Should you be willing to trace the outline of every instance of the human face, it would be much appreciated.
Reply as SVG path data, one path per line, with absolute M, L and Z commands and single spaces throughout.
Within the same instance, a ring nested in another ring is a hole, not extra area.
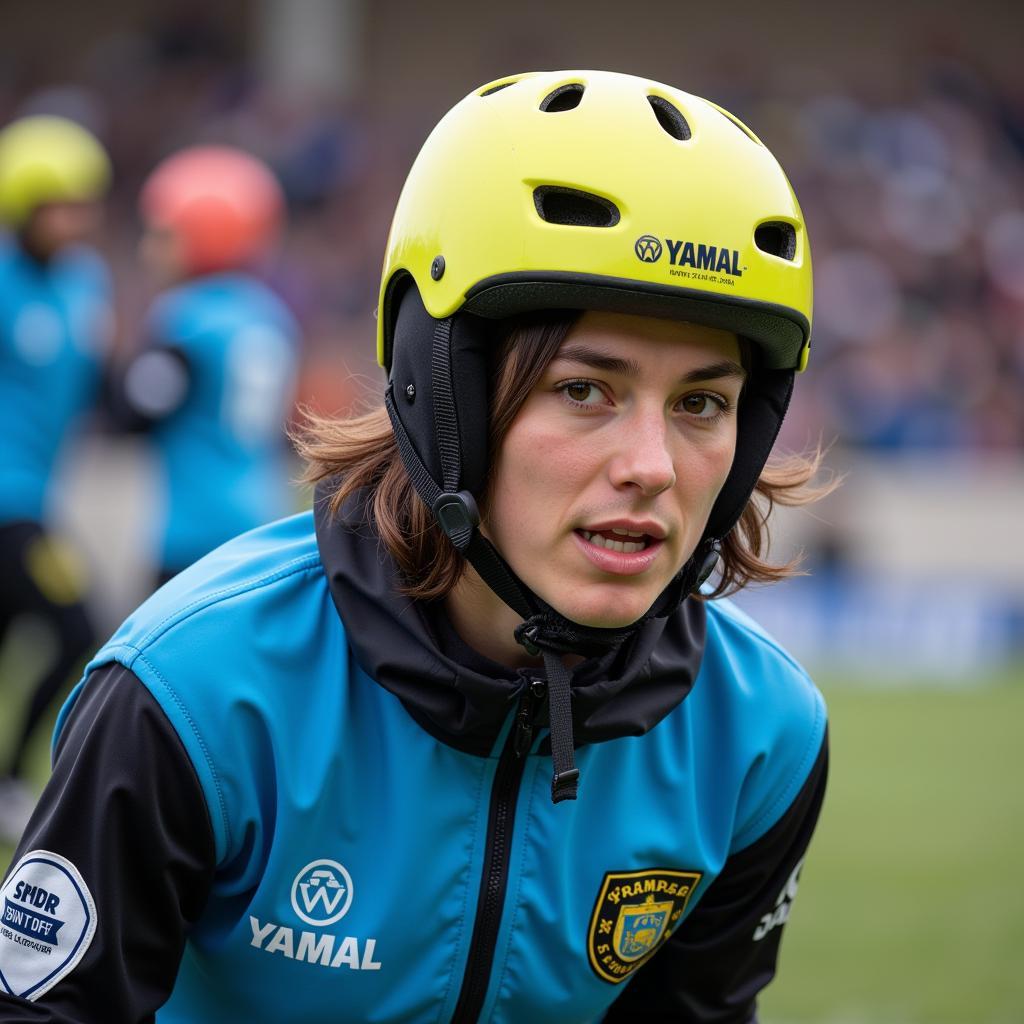
M 87 240 L 99 227 L 102 217 L 102 209 L 98 203 L 90 201 L 45 203 L 34 210 L 25 229 L 25 236 L 32 250 L 48 258 L 66 246 Z
M 728 475 L 735 451 L 738 401 L 745 376 L 736 335 L 693 324 L 630 315 L 588 312 L 575 324 L 514 419 L 496 457 L 495 479 L 483 528 L 521 579 L 539 596 L 572 621 L 596 627 L 622 627 L 642 617 L 693 552 L 702 535 L 715 500 Z
M 185 257 L 183 244 L 176 232 L 154 225 L 147 225 L 139 241 L 139 256 L 144 267 L 159 287 L 167 287 L 177 283 L 185 278 Z

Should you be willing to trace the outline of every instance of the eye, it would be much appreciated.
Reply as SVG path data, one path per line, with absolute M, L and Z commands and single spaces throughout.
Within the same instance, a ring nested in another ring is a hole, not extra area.
M 588 380 L 574 380 L 561 383 L 556 388 L 572 405 L 592 407 L 604 403 L 605 397 L 599 386 Z
M 713 420 L 726 412 L 729 408 L 729 403 L 721 396 L 708 392 L 696 392 L 684 396 L 680 401 L 679 406 L 683 412 L 698 419 L 707 420 Z

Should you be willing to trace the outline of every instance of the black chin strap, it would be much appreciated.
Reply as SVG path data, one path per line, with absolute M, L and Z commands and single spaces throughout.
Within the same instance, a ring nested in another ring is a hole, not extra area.
M 688 563 L 643 619 L 622 629 L 599 629 L 570 622 L 526 588 L 497 550 L 477 529 L 481 517 L 471 492 L 458 489 L 461 477 L 461 451 L 451 368 L 451 318 L 438 321 L 434 331 L 431 366 L 435 434 L 442 465 L 443 486 L 439 486 L 425 466 L 396 410 L 392 382 L 386 388 L 385 401 L 402 461 L 418 494 L 431 510 L 443 532 L 494 593 L 524 620 L 515 630 L 515 638 L 531 656 L 542 656 L 547 672 L 553 769 L 552 802 L 577 798 L 579 770 L 575 767 L 570 675 L 561 658 L 569 652 L 589 656 L 617 646 L 634 634 L 640 623 L 653 616 L 670 614 L 684 597 L 700 586 L 713 570 L 718 558 L 718 543 L 712 540 L 703 542 Z

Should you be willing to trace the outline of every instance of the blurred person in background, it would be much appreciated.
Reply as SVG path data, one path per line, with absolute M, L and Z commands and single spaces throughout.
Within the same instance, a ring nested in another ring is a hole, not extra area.
M 162 583 L 229 538 L 294 510 L 284 430 L 293 399 L 300 331 L 281 299 L 255 275 L 259 262 L 270 253 L 284 222 L 284 199 L 274 175 L 260 160 L 238 149 L 218 145 L 184 149 L 161 163 L 144 184 L 138 204 L 145 231 L 139 247 L 143 263 L 163 291 L 146 315 L 142 344 L 132 358 L 113 375 L 111 400 L 115 421 L 130 429 L 148 432 L 159 460 L 164 494 L 156 544 L 157 583 Z
M 567 71 L 506 78 L 472 92 L 441 121 L 416 159 L 396 208 L 380 290 L 377 356 L 390 375 L 382 407 L 360 417 L 314 419 L 302 447 L 318 489 L 314 510 L 244 534 L 178 575 L 137 611 L 94 660 L 58 722 L 53 773 L 0 893 L 11 913 L 0 939 L 0 1021 L 128 1022 L 221 1021 L 753 1021 L 758 991 L 770 980 L 826 785 L 827 733 L 823 698 L 790 656 L 720 595 L 754 581 L 773 582 L 793 571 L 764 560 L 766 502 L 807 503 L 818 457 L 767 461 L 809 344 L 812 270 L 802 212 L 776 159 L 736 119 L 698 97 L 630 75 Z
M 77 422 L 98 397 L 103 365 L 112 336 L 111 296 L 107 270 L 98 253 L 84 244 L 98 224 L 112 169 L 103 147 L 89 131 L 65 118 L 43 115 L 20 118 L 0 131 L 0 218 L 5 232 L 0 237 L 0 578 L 0 642 L 18 617 L 31 616 L 42 620 L 53 639 L 44 659 L 45 668 L 31 690 L 27 708 L 0 765 L 0 837 L 16 841 L 34 803 L 29 786 L 19 778 L 26 747 L 45 712 L 94 644 L 94 634 L 85 605 L 85 564 L 51 526 L 55 501 L 52 485 L 57 458 Z M 0 684 L 8 692 L 13 682 L 5 678 Z

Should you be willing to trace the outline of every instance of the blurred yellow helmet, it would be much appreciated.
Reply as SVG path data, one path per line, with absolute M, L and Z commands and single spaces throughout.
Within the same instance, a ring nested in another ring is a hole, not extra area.
M 57 116 L 39 115 L 16 120 L 0 131 L 0 220 L 12 227 L 20 227 L 38 206 L 46 203 L 88 201 L 100 198 L 109 186 L 111 171 L 109 157 L 94 136 L 75 122 Z
M 612 72 L 573 71 L 510 76 L 475 90 L 448 113 L 429 136 L 411 169 L 397 206 L 386 250 L 379 305 L 378 359 L 390 368 L 398 297 L 411 277 L 430 316 L 441 319 L 462 311 L 497 319 L 537 308 L 603 309 L 675 318 L 731 330 L 757 344 L 766 368 L 803 369 L 807 361 L 812 305 L 811 261 L 804 221 L 793 190 L 775 157 L 743 123 L 711 102 L 654 81 Z

